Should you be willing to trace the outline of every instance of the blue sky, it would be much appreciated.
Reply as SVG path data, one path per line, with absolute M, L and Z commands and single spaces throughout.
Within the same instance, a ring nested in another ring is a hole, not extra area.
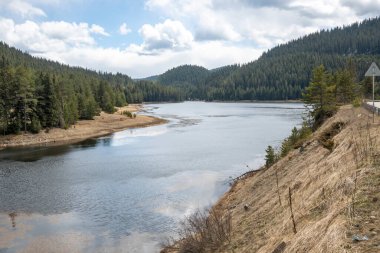
M 198 64 L 210 69 L 233 63 L 245 63 L 257 59 L 266 49 L 321 29 L 344 25 L 379 15 L 380 11 L 380 0 L 166 0 L 28 0 L 0 0 L 0 40 L 37 56 L 55 60 L 71 65 L 80 66 L 103 71 L 124 73 L 136 78 L 159 74 L 173 67 L 183 64 Z

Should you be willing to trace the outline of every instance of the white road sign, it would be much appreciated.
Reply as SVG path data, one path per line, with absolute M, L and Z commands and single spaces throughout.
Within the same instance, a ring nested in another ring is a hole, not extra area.
M 365 74 L 365 76 L 369 77 L 372 76 L 380 76 L 380 70 L 378 66 L 377 66 L 375 62 L 373 62 L 370 67 Z

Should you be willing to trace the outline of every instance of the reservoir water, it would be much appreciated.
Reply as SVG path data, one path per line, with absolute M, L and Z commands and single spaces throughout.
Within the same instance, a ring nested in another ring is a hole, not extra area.
M 293 103 L 219 103 L 186 102 L 171 104 L 146 104 L 144 113 L 167 119 L 168 124 L 138 129 L 131 129 L 100 138 L 87 140 L 77 144 L 53 147 L 41 147 L 0 150 L 0 253 L 27 252 L 158 252 L 160 242 L 175 232 L 178 227 L 178 222 L 198 208 L 204 208 L 212 204 L 228 189 L 230 180 L 248 170 L 257 168 L 264 163 L 265 148 L 269 145 L 277 146 L 283 138 L 289 135 L 292 128 L 300 125 L 304 109 L 303 104 Z

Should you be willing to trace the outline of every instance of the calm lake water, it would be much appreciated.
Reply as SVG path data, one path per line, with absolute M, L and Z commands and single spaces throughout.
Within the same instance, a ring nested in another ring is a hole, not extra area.
M 78 144 L 55 147 L 42 147 L 22 149 L 11 149 L 0 151 L 0 253 L 23 252 L 158 252 L 161 240 L 175 231 L 180 220 L 198 208 L 204 208 L 215 202 L 228 188 L 231 177 L 236 177 L 251 168 L 257 168 L 264 163 L 264 150 L 269 145 L 278 145 L 283 138 L 289 135 L 291 128 L 299 126 L 304 108 L 302 104 L 292 103 L 220 103 L 187 102 L 172 104 L 146 104 L 144 113 L 161 117 L 170 120 L 168 124 L 145 128 L 125 130 L 103 138 L 88 140 Z

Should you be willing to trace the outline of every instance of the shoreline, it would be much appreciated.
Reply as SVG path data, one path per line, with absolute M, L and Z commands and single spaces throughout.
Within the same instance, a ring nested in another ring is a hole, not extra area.
M 164 104 L 175 103 L 194 102 L 214 103 L 303 103 L 303 101 L 294 99 L 295 100 L 235 100 L 237 101 L 229 100 L 215 100 L 211 101 L 201 100 L 186 100 L 182 101 L 164 102 L 143 102 L 143 104 L 148 104 L 146 105 L 153 104 Z
M 87 139 L 96 138 L 109 135 L 116 132 L 132 128 L 139 128 L 152 126 L 167 123 L 167 120 L 160 118 L 144 115 L 137 115 L 136 118 L 129 118 L 121 113 L 126 110 L 134 113 L 142 111 L 143 105 L 140 104 L 132 104 L 124 107 L 118 108 L 114 114 L 109 114 L 101 112 L 99 116 L 95 116 L 93 120 L 80 120 L 74 125 L 69 127 L 68 129 L 54 128 L 47 133 L 43 129 L 39 134 L 25 133 L 15 135 L 15 134 L 0 136 L 0 151 L 9 148 L 44 146 L 56 146 L 77 143 Z
M 215 100 L 213 101 L 203 101 L 206 102 L 225 103 L 303 103 L 302 100 L 239 100 L 233 101 L 229 100 L 223 101 L 225 100 Z

